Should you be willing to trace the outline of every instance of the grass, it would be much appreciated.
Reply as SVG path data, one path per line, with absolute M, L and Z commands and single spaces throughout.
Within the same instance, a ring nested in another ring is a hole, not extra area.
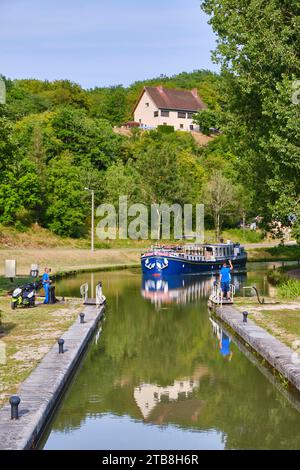
M 4 403 L 10 395 L 16 392 L 18 387 L 22 381 L 26 379 L 31 372 L 49 350 L 62 333 L 68 329 L 75 320 L 81 308 L 77 301 L 70 301 L 62 305 L 43 305 L 28 309 L 19 309 L 12 311 L 10 307 L 10 298 L 0 298 L 0 305 L 1 314 L 0 335 L 0 406 Z
M 277 290 L 278 296 L 280 299 L 284 299 L 291 300 L 300 299 L 300 283 L 298 280 L 294 279 L 288 279 L 288 280 L 279 285 L 278 289 Z
M 25 276 L 21 277 L 18 277 L 12 280 L 2 277 L 0 277 L 0 295 L 6 294 L 8 292 L 12 290 L 18 286 L 21 285 L 32 282 L 34 280 L 30 277 Z
M 28 248 L 32 247 L 39 248 L 47 247 L 51 248 L 56 247 L 69 247 L 78 248 L 87 246 L 87 241 L 83 241 L 60 237 L 36 224 L 29 228 L 23 231 L 20 231 L 12 227 L 7 227 L 0 224 L 0 247 L 5 249 L 14 248 Z
M 253 231 L 248 229 L 244 230 L 236 228 L 237 229 L 228 229 L 223 231 L 221 236 L 225 240 L 230 240 L 234 242 L 247 243 L 263 243 L 264 241 L 264 235 L 259 231 Z M 211 235 L 215 242 L 215 238 L 212 232 L 213 231 L 206 231 L 205 234 L 207 238 Z M 266 242 L 269 240 L 265 240 Z
M 12 227 L 0 225 L 0 247 L 5 249 L 14 248 L 69 248 L 86 249 L 90 247 L 90 237 L 75 239 L 60 237 L 48 230 L 39 226 L 38 224 L 33 224 L 32 226 L 20 231 Z M 234 229 L 225 229 L 222 234 L 224 240 L 230 239 L 235 242 L 248 243 L 259 243 L 264 241 L 263 235 L 260 231 L 255 232 L 250 230 Z M 147 247 L 153 243 L 149 240 L 99 240 L 95 238 L 95 248 L 101 249 L 134 248 L 138 248 L 142 249 Z M 216 242 L 215 233 L 213 230 L 205 230 L 205 241 L 210 242 Z M 173 240 L 164 240 L 165 243 L 178 242 Z
M 293 246 L 287 245 L 289 246 L 280 246 L 261 248 L 248 249 L 249 257 L 248 256 L 249 261 L 299 261 L 300 259 L 300 245 L 291 245 Z
M 300 338 L 300 310 L 295 310 L 284 308 L 280 310 L 266 310 L 253 313 L 251 317 L 257 324 L 265 329 L 269 332 L 274 336 L 287 345 L 291 347 L 294 341 Z
M 276 287 L 276 291 L 278 299 L 283 300 L 293 300 L 300 299 L 300 279 L 294 278 L 289 275 L 289 271 L 294 273 L 299 271 L 297 270 L 291 270 L 291 266 L 286 266 L 282 267 L 276 269 L 270 270 L 267 275 L 267 280 L 268 278 L 269 283 Z
M 0 275 L 4 275 L 4 263 L 5 259 L 17 259 L 17 275 L 29 275 L 31 263 L 38 263 L 41 273 L 45 266 L 51 267 L 53 274 L 61 272 L 81 270 L 84 269 L 98 269 L 116 266 L 128 265 L 129 266 L 138 265 L 140 261 L 140 249 L 132 249 L 124 250 L 118 249 L 96 250 L 93 254 L 90 250 L 71 248 L 58 248 L 51 248 L 37 249 L 33 248 L 23 249 L 12 249 L 0 250 Z

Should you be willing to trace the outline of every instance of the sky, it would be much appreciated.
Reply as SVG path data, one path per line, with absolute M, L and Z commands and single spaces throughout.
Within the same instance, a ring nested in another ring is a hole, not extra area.
M 215 37 L 210 26 L 207 24 L 208 18 L 200 9 L 200 0 L 11 0 L 0 0 L 0 73 L 10 78 L 68 79 L 80 84 L 85 88 L 122 84 L 126 86 L 137 80 L 156 77 L 162 74 L 171 75 L 185 71 L 190 71 L 203 68 L 218 71 L 217 66 L 211 62 L 211 52 L 215 47 Z

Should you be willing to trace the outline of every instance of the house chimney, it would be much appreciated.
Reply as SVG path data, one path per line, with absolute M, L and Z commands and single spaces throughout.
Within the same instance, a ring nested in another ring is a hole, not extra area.
M 193 88 L 191 91 L 191 92 L 194 96 L 198 98 L 199 96 L 198 97 L 198 92 L 197 88 Z
M 160 85 L 158 86 L 157 87 L 157 88 L 159 92 L 163 92 L 164 90 L 163 91 L 163 87 L 164 86 Z

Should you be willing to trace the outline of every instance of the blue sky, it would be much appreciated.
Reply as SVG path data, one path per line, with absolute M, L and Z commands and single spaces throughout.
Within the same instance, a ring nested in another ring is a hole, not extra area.
M 52 80 L 66 78 L 81 84 L 84 88 L 121 84 L 128 85 L 136 80 L 155 77 L 161 74 L 172 74 L 202 68 L 217 70 L 216 66 L 211 62 L 210 52 L 215 46 L 215 38 L 204 14 L 200 9 L 200 0 L 11 0 L 0 0 L 0 73 L 11 78 L 35 78 Z

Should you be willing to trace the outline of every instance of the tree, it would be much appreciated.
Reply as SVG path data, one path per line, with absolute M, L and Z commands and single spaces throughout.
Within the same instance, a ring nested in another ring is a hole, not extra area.
M 213 217 L 214 222 L 216 239 L 219 241 L 224 218 L 232 213 L 236 204 L 236 196 L 234 187 L 228 179 L 222 175 L 221 171 L 214 171 L 210 179 L 204 188 L 203 195 L 203 199 L 207 208 Z
M 121 85 L 107 88 L 97 88 L 91 91 L 89 95 L 90 107 L 90 115 L 93 117 L 107 120 L 112 126 L 117 126 L 130 119 L 131 111 L 127 102 L 127 90 Z
M 124 165 L 121 160 L 119 160 L 109 167 L 105 174 L 104 181 L 104 197 L 106 201 L 113 204 L 118 205 L 120 195 L 121 196 L 127 196 L 129 203 L 139 202 L 138 193 L 139 180 L 140 176 L 132 165 Z
M 85 166 L 74 165 L 74 157 L 68 152 L 64 152 L 63 154 L 52 159 L 49 165 L 47 175 L 47 188 L 46 215 L 48 228 L 59 235 L 77 238 L 83 236 L 86 230 L 86 219 L 88 214 L 89 208 L 85 201 L 86 193 L 84 189 L 87 186 L 88 176 L 92 169 L 89 165 Z
M 211 135 L 214 129 L 218 128 L 218 122 L 217 113 L 212 110 L 206 109 L 197 113 L 194 117 L 194 123 L 198 125 L 199 126 L 202 133 L 206 135 Z
M 218 45 L 213 58 L 221 64 L 222 76 L 222 111 L 221 122 L 222 130 L 228 135 L 232 148 L 239 157 L 240 181 L 254 189 L 255 198 L 254 204 L 263 214 L 266 223 L 275 217 L 283 198 L 288 202 L 291 191 L 293 195 L 293 206 L 300 192 L 300 105 L 293 103 L 292 97 L 295 93 L 294 82 L 300 75 L 300 25 L 299 21 L 300 9 L 299 0 L 254 0 L 247 2 L 236 0 L 202 0 L 202 8 L 210 17 L 210 22 L 218 37 Z M 287 216 L 291 208 L 286 205 L 287 211 L 283 216 Z
M 69 107 L 64 107 L 56 112 L 53 116 L 51 125 L 56 138 L 60 143 L 61 151 L 67 150 L 73 154 L 75 162 L 80 164 L 84 160 L 89 161 L 97 170 L 104 170 L 118 158 L 122 140 L 121 136 L 115 134 L 107 121 L 89 118 L 84 110 L 80 110 Z

